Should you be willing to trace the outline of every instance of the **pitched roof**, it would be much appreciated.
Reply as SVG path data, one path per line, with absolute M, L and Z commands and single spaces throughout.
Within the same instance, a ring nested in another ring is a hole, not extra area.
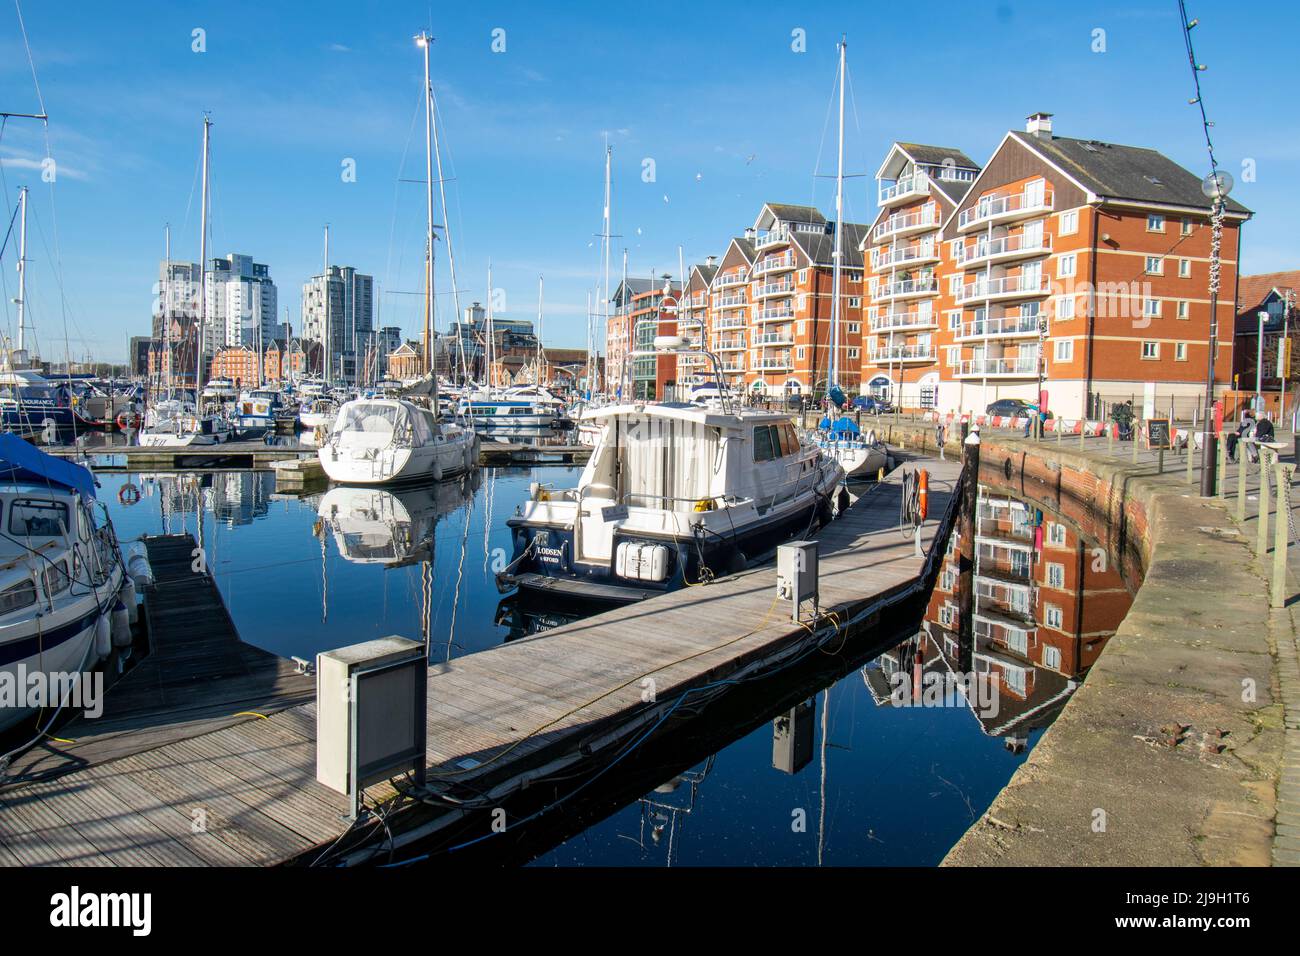
M 1201 178 L 1155 150 L 1096 141 L 1053 136 L 1045 138 L 1014 130 L 1009 135 L 1028 148 L 1037 152 L 1091 192 L 1104 199 L 1116 199 L 1204 209 L 1208 212 L 1211 204 L 1201 190 Z M 1230 198 L 1226 205 L 1229 212 L 1251 216 L 1251 211 Z
M 697 264 L 692 267 L 692 274 L 698 273 L 701 279 L 706 286 L 710 284 L 720 267 L 716 264 Z
M 1237 300 L 1239 313 L 1256 311 L 1275 289 L 1283 296 L 1289 291 L 1294 291 L 1300 298 L 1300 270 L 1285 271 L 1252 275 L 1244 275 L 1240 276 Z
M 827 266 L 833 265 L 832 255 L 834 250 L 835 241 L 833 227 L 829 224 L 825 233 L 813 233 L 794 231 L 791 236 L 791 241 L 801 249 L 813 264 Z M 860 247 L 863 240 L 870 232 L 870 226 L 856 223 L 843 223 L 842 251 L 844 255 L 843 264 L 845 268 L 861 267 L 863 263 L 863 255 Z
M 942 166 L 946 164 L 978 170 L 981 166 L 960 150 L 953 148 L 911 143 L 900 142 L 895 144 L 906 153 L 917 164 Z
M 973 184 L 973 180 L 960 180 L 931 177 L 930 182 L 954 205 L 959 204 L 965 196 Z
M 765 223 L 769 216 L 773 219 L 791 222 L 824 224 L 828 221 L 821 212 L 813 206 L 777 203 L 765 203 L 755 221 L 754 229 L 764 229 L 769 227 Z

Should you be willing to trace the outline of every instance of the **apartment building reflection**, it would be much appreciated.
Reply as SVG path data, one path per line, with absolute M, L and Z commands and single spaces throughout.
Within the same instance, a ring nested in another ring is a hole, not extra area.
M 968 674 L 996 689 L 996 707 L 980 707 L 977 698 L 965 701 L 987 735 L 1004 738 L 1007 748 L 1017 752 L 1025 747 L 1030 731 L 1049 725 L 1078 686 L 1133 602 L 1111 557 L 1090 535 L 1069 521 L 1005 490 L 980 486 L 967 581 L 962 579 L 962 543 L 959 532 L 952 534 L 920 631 L 864 669 L 864 679 L 878 705 L 902 699 L 920 701 L 925 688 L 946 680 L 949 687 Z

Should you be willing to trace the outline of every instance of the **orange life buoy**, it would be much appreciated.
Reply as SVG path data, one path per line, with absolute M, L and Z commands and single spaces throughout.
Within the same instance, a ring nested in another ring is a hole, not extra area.
M 918 512 L 920 521 L 924 522 L 928 514 L 928 472 L 923 469 L 918 472 Z
M 127 483 L 120 488 L 118 494 L 118 501 L 124 505 L 132 505 L 140 501 L 141 495 L 139 488 L 132 483 Z
M 120 429 L 125 430 L 129 427 L 132 428 L 138 428 L 140 423 L 140 417 L 139 413 L 133 410 L 124 410 L 117 416 L 116 423 Z

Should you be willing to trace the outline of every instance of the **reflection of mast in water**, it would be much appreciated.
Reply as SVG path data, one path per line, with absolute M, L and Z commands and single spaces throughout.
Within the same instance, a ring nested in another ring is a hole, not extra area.
M 677 833 L 679 816 L 688 816 L 693 812 L 699 788 L 712 770 L 717 755 L 709 755 L 702 768 L 684 771 L 655 789 L 652 794 L 639 799 L 640 809 L 640 832 L 636 842 L 642 850 L 646 850 L 645 837 L 646 825 L 650 824 L 650 835 L 653 845 L 658 847 L 667 834 L 665 866 L 672 867 L 678 845 Z M 678 791 L 683 783 L 689 784 L 686 803 L 682 804 L 669 801 L 668 796 Z
M 483 571 L 485 578 L 488 573 L 490 557 L 490 536 L 492 524 L 495 488 L 496 469 L 489 469 L 488 486 L 485 491 L 485 513 L 483 546 L 484 558 Z
M 327 622 L 328 610 L 328 589 L 326 531 L 325 523 L 323 519 L 318 518 L 313 527 L 313 534 L 319 539 L 321 554 L 322 588 L 322 623 Z
M 822 867 L 823 863 L 825 820 L 827 764 L 827 736 L 830 687 L 823 690 L 822 699 L 820 761 L 820 797 L 817 852 L 817 865 Z
M 421 582 L 422 602 L 421 619 L 422 637 L 425 648 L 426 659 L 429 658 L 431 635 L 432 601 L 432 562 L 424 559 L 421 563 Z
M 458 607 L 466 554 L 468 536 L 475 498 L 471 485 L 471 490 L 467 497 L 464 512 L 462 537 L 458 559 L 457 576 L 453 596 L 453 602 L 446 654 L 446 660 L 450 661 L 456 628 Z

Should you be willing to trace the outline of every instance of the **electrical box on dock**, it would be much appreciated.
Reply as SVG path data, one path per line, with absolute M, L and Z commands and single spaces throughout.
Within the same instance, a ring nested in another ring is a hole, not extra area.
M 425 771 L 427 659 L 424 643 L 392 636 L 317 654 L 317 781 L 350 797 L 353 818 L 359 810 L 364 787 L 412 769 L 422 786 Z
M 791 601 L 793 606 L 792 618 L 799 621 L 799 607 L 805 600 L 813 600 L 815 605 L 818 597 L 818 546 L 816 541 L 793 541 L 779 546 L 777 552 L 777 585 L 778 595 L 781 599 Z

